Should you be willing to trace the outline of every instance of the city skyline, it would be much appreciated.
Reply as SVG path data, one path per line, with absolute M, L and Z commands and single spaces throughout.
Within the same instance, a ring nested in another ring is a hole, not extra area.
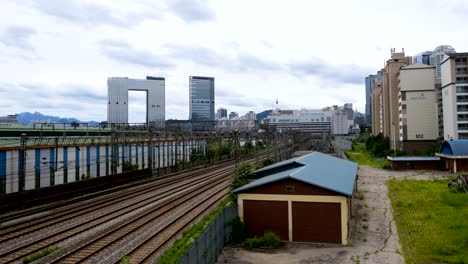
M 281 109 L 317 109 L 330 105 L 340 105 L 350 101 L 360 112 L 364 112 L 365 103 L 364 78 L 382 68 L 384 61 L 390 58 L 390 48 L 405 49 L 405 54 L 412 56 L 440 45 L 450 45 L 460 52 L 468 50 L 468 40 L 463 27 L 467 22 L 468 5 L 462 1 L 437 2 L 429 1 L 375 3 L 371 1 L 317 3 L 297 2 L 293 5 L 267 2 L 259 2 L 151 1 L 140 0 L 130 3 L 123 1 L 23 1 L 1 3 L 2 25 L 0 29 L 0 68 L 3 74 L 0 78 L 0 115 L 36 111 L 51 115 L 73 116 L 81 120 L 106 120 L 106 79 L 111 76 L 126 76 L 130 78 L 143 78 L 148 75 L 166 77 L 166 119 L 187 119 L 189 90 L 186 77 L 193 75 L 216 77 L 216 109 L 223 107 L 235 112 L 244 113 L 252 110 L 256 112 L 275 108 L 275 99 L 279 98 Z M 129 97 L 131 108 L 129 122 L 138 122 L 134 116 L 145 116 L 144 94 L 132 92 Z M 383 14 L 404 11 L 414 23 L 408 24 L 405 19 L 388 21 L 381 18 Z M 310 16 L 312 10 L 320 10 Z M 238 19 L 238 13 L 242 13 L 242 19 Z M 436 12 L 438 19 L 433 19 Z

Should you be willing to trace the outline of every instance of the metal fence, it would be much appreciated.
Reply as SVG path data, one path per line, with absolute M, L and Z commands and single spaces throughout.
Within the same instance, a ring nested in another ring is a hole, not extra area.
M 238 216 L 237 205 L 233 205 L 224 208 L 216 217 L 201 236 L 195 241 L 193 245 L 181 258 L 177 264 L 201 264 L 216 263 L 217 259 L 223 248 L 225 243 L 229 240 L 229 236 L 231 232 L 231 226 L 226 225 L 228 222 Z

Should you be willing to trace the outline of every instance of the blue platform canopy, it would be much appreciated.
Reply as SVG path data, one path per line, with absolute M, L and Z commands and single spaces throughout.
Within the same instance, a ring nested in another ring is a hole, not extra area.
M 452 156 L 468 156 L 468 140 L 449 140 L 442 143 L 439 153 Z

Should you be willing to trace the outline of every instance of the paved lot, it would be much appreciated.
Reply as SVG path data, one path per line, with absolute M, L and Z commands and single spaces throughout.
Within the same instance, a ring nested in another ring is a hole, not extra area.
M 345 246 L 303 243 L 288 243 L 282 248 L 278 250 L 255 250 L 251 251 L 236 247 L 226 247 L 218 259 L 218 263 L 244 264 L 253 263 L 297 263 L 301 264 L 316 263 L 382 263 L 396 264 L 405 263 L 403 257 L 400 252 L 402 252 L 393 218 L 391 206 L 385 182 L 392 176 L 398 178 L 425 179 L 435 179 L 442 178 L 452 175 L 448 172 L 430 171 L 408 171 L 400 172 L 378 169 L 367 166 L 359 166 L 358 192 L 364 195 L 364 199 L 357 198 L 353 201 L 354 211 L 351 233 L 351 245 Z

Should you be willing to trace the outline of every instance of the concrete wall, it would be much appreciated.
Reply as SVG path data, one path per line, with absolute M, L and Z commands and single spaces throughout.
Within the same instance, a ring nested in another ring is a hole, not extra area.
M 436 94 L 434 90 L 430 91 L 410 91 L 406 92 L 406 114 L 407 136 L 404 140 L 436 140 L 438 137 L 438 126 L 437 111 L 435 102 L 436 98 Z
M 451 139 L 458 140 L 457 114 L 456 90 L 456 84 L 451 84 L 442 88 L 443 115 L 444 116 L 443 120 L 444 128 L 444 140 L 449 140 Z
M 110 145 L 87 145 L 60 147 L 57 149 L 48 147 L 29 149 L 26 150 L 25 174 L 25 190 L 29 190 L 81 180 L 82 174 L 87 175 L 92 178 L 106 176 L 111 174 L 112 157 L 115 161 L 117 173 L 122 173 L 123 162 L 130 161 L 134 164 L 138 165 L 138 169 L 149 168 L 150 157 L 152 157 L 153 168 L 160 168 L 174 166 L 176 162 L 184 160 L 188 161 L 193 148 L 204 149 L 205 142 L 188 141 L 184 142 L 178 141 L 178 145 L 173 141 L 159 142 L 154 142 L 151 147 L 147 142 L 128 144 Z M 5 193 L 10 193 L 17 192 L 19 188 L 19 176 L 21 175 L 20 156 L 20 150 L 0 150 L 0 179 L 4 179 L 4 189 Z M 187 145 L 184 152 L 183 144 Z M 112 153 L 114 148 L 114 156 Z

